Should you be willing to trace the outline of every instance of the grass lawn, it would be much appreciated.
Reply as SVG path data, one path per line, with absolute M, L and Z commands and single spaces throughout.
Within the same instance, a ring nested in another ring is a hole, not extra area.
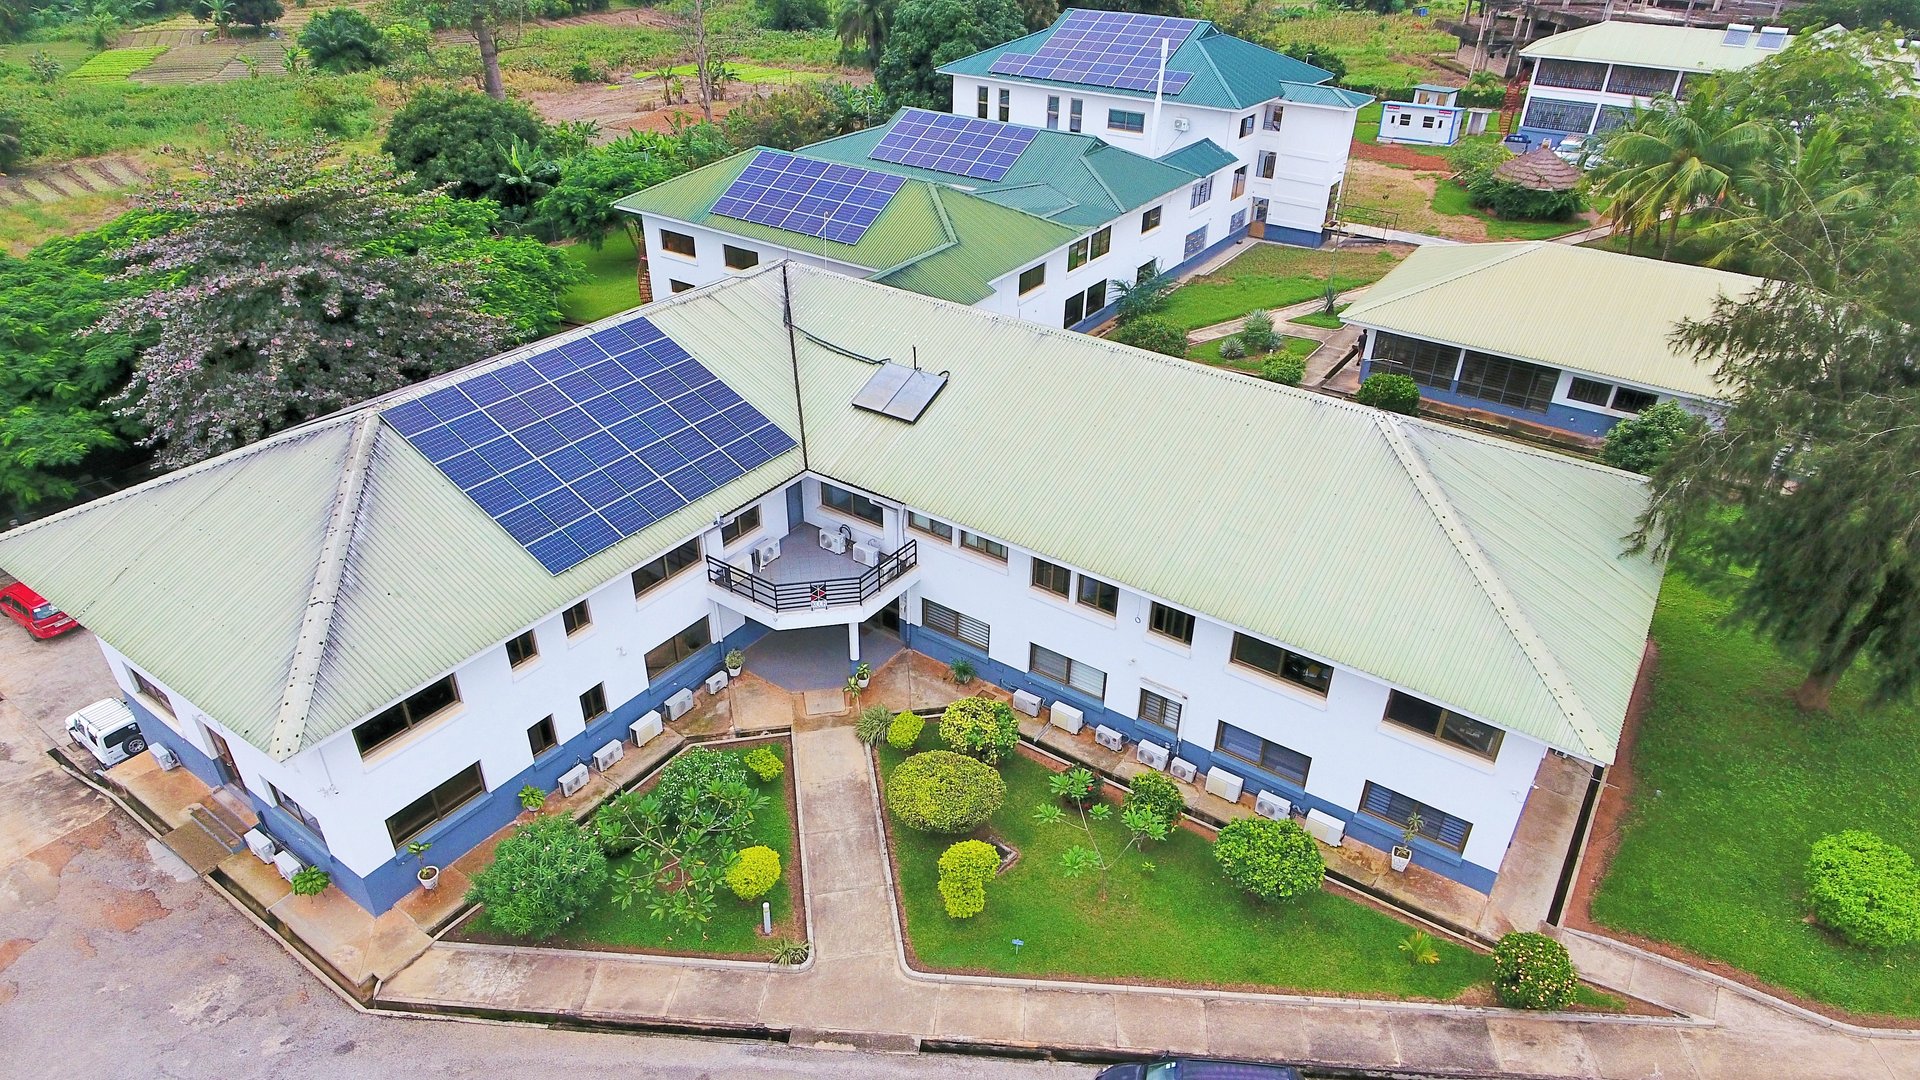
M 624 311 L 639 304 L 636 270 L 637 255 L 631 238 L 623 227 L 609 231 L 602 247 L 597 250 L 584 243 L 568 244 L 560 250 L 580 269 L 584 277 L 562 295 L 560 303 L 562 314 L 570 322 L 584 324 Z
M 1259 374 L 1267 356 L 1223 359 L 1220 354 L 1221 347 L 1229 338 L 1220 338 L 1190 347 L 1187 354 L 1188 359 L 1218 367 Z M 1312 353 L 1320 344 L 1317 340 L 1282 335 L 1279 347 L 1274 355 L 1288 355 L 1304 358 Z
M 1297 324 L 1332 330 L 1341 329 L 1345 324 L 1339 314 L 1348 308 L 1351 304 L 1339 304 L 1332 313 L 1317 311 L 1292 318 L 1289 322 Z
M 1214 273 L 1195 278 L 1172 292 L 1162 316 L 1186 331 L 1239 318 L 1255 310 L 1282 308 L 1324 295 L 1330 263 L 1336 267 L 1335 289 L 1344 290 L 1372 283 L 1392 269 L 1404 256 L 1392 251 L 1342 252 L 1333 257 L 1328 251 L 1257 243 Z
M 1354 140 L 1371 145 L 1378 145 L 1378 132 L 1384 108 L 1383 103 L 1376 101 L 1357 111 L 1354 133 Z
M 1868 829 L 1914 853 L 1920 853 L 1920 755 L 1915 754 L 1920 707 L 1908 705 L 1872 711 L 1863 708 L 1867 679 L 1849 678 L 1834 694 L 1831 716 L 1802 715 L 1785 696 L 1805 673 L 1764 642 L 1718 623 L 1727 606 L 1678 571 L 1668 574 L 1652 627 L 1662 655 L 1632 764 L 1638 781 L 1620 848 L 1590 906 L 1594 918 L 1605 925 L 1671 943 L 1744 969 L 1782 988 L 1856 1012 L 1920 1016 L 1920 946 L 1881 954 L 1858 949 L 1805 922 L 1804 871 L 1811 845 L 1821 836 L 1849 828 Z
M 1549 239 L 1588 228 L 1591 223 L 1581 218 L 1558 221 L 1523 221 L 1502 219 L 1473 205 L 1468 192 L 1457 183 L 1443 179 L 1436 183 L 1431 206 L 1436 213 L 1476 218 L 1484 223 L 1489 240 L 1501 241 Z

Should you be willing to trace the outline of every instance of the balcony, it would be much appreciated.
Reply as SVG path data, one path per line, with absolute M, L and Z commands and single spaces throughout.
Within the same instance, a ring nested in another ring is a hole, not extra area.
M 777 629 L 864 619 L 893 598 L 917 566 L 917 546 L 912 540 L 890 554 L 879 555 L 876 565 L 867 565 L 853 558 L 851 545 L 845 555 L 818 546 L 819 530 L 804 524 L 781 539 L 781 556 L 755 569 L 715 557 L 708 556 L 708 579 L 723 603 Z M 743 561 L 750 556 L 744 550 L 739 556 Z

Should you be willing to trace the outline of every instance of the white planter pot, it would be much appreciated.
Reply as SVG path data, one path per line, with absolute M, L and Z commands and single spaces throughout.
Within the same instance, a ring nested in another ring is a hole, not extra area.
M 730 679 L 737 678 L 741 675 L 743 668 L 741 667 L 730 667 L 726 669 Z
M 1392 870 L 1396 872 L 1404 872 L 1410 864 L 1412 853 L 1411 849 L 1403 847 L 1395 847 L 1390 854 Z
M 863 689 L 869 686 L 870 678 L 861 678 L 857 680 L 859 686 Z
M 439 868 L 435 867 L 424 867 L 416 874 L 423 889 L 427 891 L 433 891 L 438 888 Z

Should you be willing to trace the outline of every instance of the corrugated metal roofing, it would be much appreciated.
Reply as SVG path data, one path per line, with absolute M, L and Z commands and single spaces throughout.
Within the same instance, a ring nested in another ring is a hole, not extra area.
M 1740 299 L 1764 283 L 1761 278 L 1551 242 L 1549 241 L 1420 247 L 1342 316 L 1349 323 L 1499 354 L 1704 399 L 1721 394 L 1712 369 L 1674 348 L 1669 338 L 1681 320 L 1709 318 L 1717 298 Z
M 1202 139 L 1164 155 L 1160 160 L 1198 176 L 1207 176 L 1238 161 L 1236 157 L 1219 146 L 1210 139 Z
M 804 267 L 774 265 L 650 306 L 648 317 L 780 426 L 804 433 L 813 469 L 1393 683 L 1591 760 L 1610 762 L 1659 583 L 1660 565 L 1619 548 L 1645 498 L 1642 479 L 1581 462 Z M 327 737 L 698 531 L 714 517 L 786 482 L 801 468 L 795 451 L 561 575 L 550 575 L 384 423 L 374 410 L 520 356 L 517 352 L 0 537 L 0 560 L 171 686 L 279 757 Z M 952 376 L 924 416 L 910 426 L 850 405 L 874 368 L 799 335 L 799 401 L 782 313 L 786 278 L 800 330 L 875 359 L 917 354 L 922 367 Z M 325 587 L 325 551 L 338 551 L 338 596 L 322 625 L 311 703 L 284 744 L 273 738 L 309 606 Z M 1033 369 L 1045 368 L 1066 398 L 1034 400 Z M 1153 416 L 1154 439 L 1113 418 Z M 964 481 L 988 468 L 993 482 Z
M 1328 106 L 1346 109 L 1360 109 L 1376 100 L 1370 95 L 1329 85 L 1323 85 L 1298 82 L 1281 82 L 1279 86 L 1277 97 L 1290 103 Z M 1423 86 L 1428 89 L 1449 89 Z
M 1606 21 L 1552 35 L 1524 47 L 1520 55 L 1534 59 L 1548 58 L 1649 67 L 1694 72 L 1733 70 L 1748 67 L 1778 55 L 1780 50 L 1759 49 L 1752 44 L 1758 35 L 1752 35 L 1745 46 L 1724 45 L 1725 32 L 1720 29 L 1668 26 L 1618 21 Z

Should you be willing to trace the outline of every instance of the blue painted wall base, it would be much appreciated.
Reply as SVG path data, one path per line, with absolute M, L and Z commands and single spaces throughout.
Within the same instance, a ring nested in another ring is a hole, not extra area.
M 1604 437 L 1621 418 L 1610 414 L 1602 414 L 1556 402 L 1550 403 L 1545 413 L 1491 401 L 1461 393 L 1453 389 L 1439 389 L 1422 385 L 1419 390 L 1423 399 L 1485 411 L 1587 436 Z M 1370 360 L 1362 363 L 1360 374 L 1361 379 L 1372 373 L 1373 365 Z

